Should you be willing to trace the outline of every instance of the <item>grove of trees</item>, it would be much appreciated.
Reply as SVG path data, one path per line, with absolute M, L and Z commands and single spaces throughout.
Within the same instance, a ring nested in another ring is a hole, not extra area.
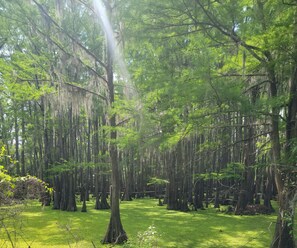
M 278 212 L 271 248 L 289 248 L 295 245 L 293 231 L 297 192 L 297 0 L 185 0 L 181 1 L 125 0 L 0 0 L 0 126 L 1 164 L 5 170 L 2 177 L 30 175 L 39 178 L 53 188 L 53 209 L 76 211 L 76 193 L 85 203 L 91 196 L 96 199 L 95 209 L 111 209 L 111 219 L 102 243 L 124 243 L 128 237 L 121 222 L 119 200 L 131 200 L 135 197 L 154 196 L 170 210 L 187 211 L 223 204 L 230 205 L 235 214 L 249 214 Z M 276 199 L 279 209 L 273 209 L 271 201 Z

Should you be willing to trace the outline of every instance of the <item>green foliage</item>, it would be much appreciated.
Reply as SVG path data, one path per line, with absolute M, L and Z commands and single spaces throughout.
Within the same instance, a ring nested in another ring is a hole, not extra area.
M 293 33 L 294 11 L 286 5 L 280 2 L 270 1 L 257 4 L 251 1 L 226 1 L 222 3 L 215 1 L 205 6 L 208 15 L 203 12 L 198 3 L 204 5 L 202 1 L 192 2 L 188 1 L 176 3 L 168 2 L 156 3 L 152 1 L 144 1 L 138 2 L 131 0 L 128 5 L 123 8 L 123 17 L 129 25 L 127 32 L 128 45 L 127 54 L 131 71 L 144 103 L 144 107 L 152 111 L 154 118 L 159 120 L 158 126 L 162 132 L 158 143 L 166 149 L 170 148 L 185 135 L 184 130 L 189 134 L 198 130 L 202 133 L 209 127 L 216 127 L 215 120 L 225 113 L 238 112 L 255 116 L 264 122 L 265 114 L 269 115 L 271 109 L 275 107 L 284 107 L 290 96 L 285 92 L 281 92 L 277 98 L 270 98 L 266 91 L 268 81 L 264 76 L 266 68 L 259 59 L 265 59 L 265 51 L 273 51 L 273 64 L 267 66 L 277 66 L 276 72 L 282 71 L 282 80 L 290 75 L 290 66 L 285 60 L 287 51 L 294 48 L 292 36 L 286 34 Z M 255 103 L 250 102 L 250 93 L 255 86 L 260 94 Z M 237 37 L 252 47 L 247 50 L 240 41 L 232 40 L 232 36 L 227 33 L 233 33 Z M 221 118 L 220 125 L 225 125 Z M 244 76 L 249 74 L 254 76 Z
M 295 139 L 291 139 L 290 142 L 290 152 L 289 157 L 286 158 L 289 163 L 292 164 L 296 164 L 297 162 L 297 138 L 293 138 Z
M 10 176 L 4 166 L 0 165 L 0 205 L 6 203 L 7 203 L 10 201 L 13 194 L 14 193 L 12 193 L 15 186 L 13 177 Z M 6 150 L 4 146 L 1 146 L 0 151 L 0 163 L 2 163 L 5 156 L 7 156 L 6 154 Z
M 14 200 L 36 199 L 40 199 L 46 192 L 50 193 L 52 189 L 45 182 L 38 178 L 33 176 L 28 175 L 23 177 L 14 177 L 8 174 L 8 171 L 3 167 L 5 166 L 0 166 L 0 204 L 6 204 L 11 202 Z M 6 155 L 7 158 L 5 147 L 2 145 L 0 153 L 0 163 Z M 11 162 L 15 162 L 12 159 Z
M 73 172 L 76 170 L 74 169 L 79 169 L 81 168 L 85 170 L 85 169 L 90 168 L 95 168 L 97 167 L 101 169 L 105 172 L 103 173 L 109 173 L 110 165 L 110 163 L 106 162 L 98 162 L 96 163 L 92 162 L 88 162 L 90 163 L 84 162 L 78 163 L 78 162 L 62 160 L 61 162 L 57 162 L 52 168 L 48 169 L 48 172 L 52 175 L 57 175 L 64 172 Z M 105 158 L 107 156 L 105 155 L 101 157 Z
M 223 178 L 228 179 L 241 179 L 242 177 L 242 173 L 243 173 L 245 168 L 244 164 L 240 163 L 228 163 L 226 168 L 222 169 L 221 171 L 223 175 Z
M 244 170 L 244 164 L 240 163 L 228 163 L 226 168 L 221 169 L 219 172 L 213 172 L 196 174 L 194 177 L 196 179 L 205 180 L 216 179 L 214 180 L 231 179 L 236 179 L 238 180 L 242 178 L 242 174 Z
M 7 170 L 5 170 L 3 166 L 0 166 L 0 205 L 4 203 L 6 203 L 10 202 L 11 198 L 13 195 L 13 193 L 12 193 L 15 186 L 13 178 L 11 176 L 7 174 Z
M 17 101 L 39 100 L 42 96 L 53 93 L 54 88 L 50 86 L 49 81 L 50 81 L 46 71 L 48 64 L 48 60 L 46 56 L 38 56 L 32 53 L 26 52 L 15 51 L 10 54 L 9 58 L 5 57 L 0 58 L 1 77 L 2 81 L 1 88 L 5 93 L 6 98 Z
M 169 181 L 167 180 L 155 177 L 152 177 L 147 184 L 148 185 L 165 185 L 169 183 Z

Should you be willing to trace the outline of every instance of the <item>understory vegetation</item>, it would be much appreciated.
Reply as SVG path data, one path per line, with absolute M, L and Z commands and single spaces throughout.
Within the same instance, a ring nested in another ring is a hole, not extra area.
M 122 221 L 129 235 L 129 241 L 122 247 L 182 247 L 220 248 L 225 247 L 260 248 L 268 246 L 273 234 L 273 227 L 276 220 L 276 214 L 266 215 L 244 216 L 228 214 L 212 207 L 205 210 L 187 212 L 169 211 L 164 207 L 159 207 L 157 199 L 140 199 L 121 203 Z M 57 247 L 62 248 L 70 247 L 85 248 L 102 247 L 101 242 L 109 217 L 109 210 L 98 211 L 94 209 L 92 199 L 87 205 L 88 211 L 84 213 L 79 211 L 73 212 L 54 211 L 49 207 L 41 207 L 39 202 L 30 200 L 24 205 L 18 205 L 12 208 L 1 207 L 0 247 Z M 3 217 L 5 212 L 8 218 Z M 83 207 L 79 203 L 78 208 Z

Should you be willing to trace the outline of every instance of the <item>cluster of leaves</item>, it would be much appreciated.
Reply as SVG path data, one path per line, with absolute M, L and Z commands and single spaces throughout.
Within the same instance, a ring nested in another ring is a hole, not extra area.
M 165 179 L 154 177 L 152 177 L 147 184 L 148 186 L 151 185 L 165 185 L 169 183 L 169 181 Z
M 5 170 L 3 166 L 0 166 L 0 204 L 3 204 L 8 203 L 13 195 L 13 193 L 12 193 L 15 186 L 13 182 L 13 178 L 9 175 L 7 174 L 7 170 Z
M 242 178 L 242 174 L 244 171 L 244 164 L 240 163 L 228 163 L 226 168 L 221 169 L 219 172 L 213 172 L 197 174 L 195 176 L 196 179 L 205 180 L 216 179 L 214 180 L 231 179 L 238 180 Z
M 83 162 L 78 163 L 74 161 L 70 161 L 62 160 L 60 162 L 56 162 L 53 167 L 47 170 L 47 172 L 51 175 L 55 175 L 59 174 L 63 172 L 72 172 L 76 170 L 77 169 L 82 168 L 86 169 L 89 168 L 93 168 L 98 167 L 104 171 L 105 173 L 109 173 L 110 171 L 110 163 L 108 162 L 96 162 L 98 163 L 91 162 L 87 162 L 81 163 Z M 103 155 L 99 157 L 102 158 L 106 158 L 106 155 Z
M 12 195 L 12 191 L 14 187 L 13 178 L 9 175 L 7 171 L 4 167 L 0 165 L 0 204 L 7 203 Z M 2 163 L 3 160 L 6 155 L 6 151 L 4 146 L 2 146 L 0 152 L 0 162 Z

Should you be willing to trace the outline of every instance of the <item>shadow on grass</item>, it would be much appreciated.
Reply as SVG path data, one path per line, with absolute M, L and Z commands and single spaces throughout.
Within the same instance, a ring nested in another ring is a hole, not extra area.
M 147 200 L 138 200 L 137 204 L 130 202 L 126 202 L 121 205 L 125 207 L 122 212 L 122 219 L 124 224 L 129 223 L 130 234 L 136 236 L 138 231 L 144 231 L 150 225 L 154 224 L 161 236 L 159 240 L 160 247 L 218 247 L 222 248 L 227 247 L 268 247 L 273 230 L 273 224 L 271 227 L 271 222 L 275 221 L 275 215 L 240 216 L 230 215 L 219 213 L 214 209 L 201 210 L 196 212 L 185 213 L 174 211 L 169 211 L 164 207 L 157 207 L 157 201 L 153 204 Z
M 275 215 L 266 216 L 262 215 L 254 216 L 236 216 L 219 213 L 214 209 L 209 209 L 202 211 L 185 213 L 174 211 L 169 211 L 164 207 L 157 206 L 157 200 L 145 199 L 121 203 L 121 216 L 124 228 L 130 238 L 137 241 L 137 237 L 138 233 L 143 233 L 149 226 L 155 225 L 158 236 L 158 247 L 176 247 L 180 248 L 187 247 L 216 248 L 233 247 L 252 248 L 268 247 L 274 226 L 270 223 L 275 221 L 276 217 Z M 94 210 L 94 202 L 88 202 L 88 213 L 80 213 L 81 205 L 78 205 L 78 212 L 66 212 L 57 210 L 53 210 L 49 207 L 42 208 L 39 203 L 33 202 L 26 207 L 21 215 L 21 224 L 17 233 L 21 233 L 23 237 L 16 240 L 17 247 L 28 247 L 28 243 L 33 247 L 56 247 L 60 248 L 73 247 L 83 248 L 94 247 L 92 242 L 98 247 L 102 247 L 100 241 L 103 237 L 107 228 L 110 215 L 109 211 L 103 210 Z M 7 237 L 3 229 L 0 229 L 0 246 Z

